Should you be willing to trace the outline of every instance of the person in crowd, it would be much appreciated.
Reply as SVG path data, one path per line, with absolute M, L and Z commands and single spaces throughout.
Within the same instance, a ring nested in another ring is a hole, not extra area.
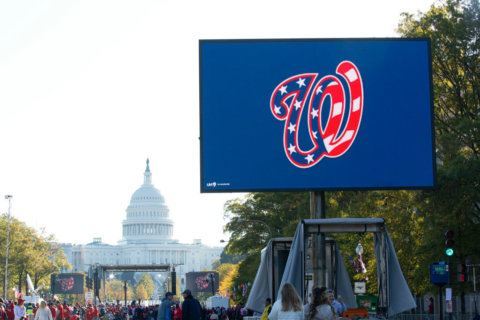
M 14 312 L 14 304 L 10 301 L 8 301 L 5 309 L 7 314 L 8 320 L 14 320 L 15 317 Z
M 63 317 L 63 308 L 62 304 L 58 301 L 56 301 L 57 316 L 57 320 L 64 320 Z
M 281 290 L 281 298 L 274 303 L 271 311 L 268 317 L 269 320 L 303 320 L 304 317 L 301 298 L 299 296 L 293 285 L 289 283 L 285 283 Z
M 210 316 L 209 315 L 209 320 L 218 320 L 219 318 L 218 313 L 217 315 L 215 308 L 213 311 L 212 309 Z
M 36 312 L 35 315 L 34 320 L 53 320 L 52 314 L 45 301 L 41 301 L 40 306 Z
M 311 303 L 307 304 L 304 308 L 305 320 L 335 320 L 336 318 L 332 307 L 330 304 L 329 295 L 325 287 L 319 288 L 317 287 L 312 290 L 312 294 Z
M 171 308 L 173 304 L 173 293 L 169 292 L 167 292 L 159 307 L 159 309 L 157 317 L 158 320 L 172 320 L 172 313 Z
M 48 304 L 48 307 L 51 312 L 52 318 L 55 320 L 56 318 L 56 309 L 53 303 L 53 302 L 50 301 Z
M 70 318 L 70 320 L 80 320 L 79 311 L 80 310 L 76 307 L 74 307 L 72 314 Z
M 70 315 L 71 311 L 69 305 L 68 307 L 67 301 L 65 301 L 63 302 L 62 311 L 62 316 L 63 320 L 68 320 L 70 319 Z
M 265 302 L 265 307 L 261 316 L 260 320 L 268 320 L 268 315 L 270 314 L 272 307 L 272 305 L 271 298 L 267 298 Z
M 327 290 L 328 298 L 331 305 L 334 311 L 336 316 L 340 316 L 347 310 L 347 306 L 346 305 L 343 301 L 341 297 L 342 296 L 338 296 L 338 299 L 335 298 L 333 290 Z
M 428 310 L 428 314 L 432 315 L 433 313 L 434 315 L 434 301 L 433 297 L 430 297 L 429 300 Z
M 182 304 L 182 320 L 197 320 L 201 319 L 201 312 L 202 312 L 200 304 L 192 295 L 191 291 L 187 288 L 182 294 L 184 298 L 184 300 Z
M 222 320 L 229 320 L 228 313 L 227 315 L 227 311 L 226 309 L 222 307 L 220 310 L 220 314 L 219 319 Z
M 179 304 L 177 303 L 176 303 L 174 308 L 173 317 L 174 320 L 182 320 L 182 309 L 181 309 Z
M 86 311 L 85 319 L 88 320 L 93 320 L 95 317 L 95 309 L 94 311 L 93 307 L 91 303 L 89 303 Z
M 8 316 L 4 305 L 3 299 L 0 298 L 0 320 L 8 320 Z
M 26 319 L 26 309 L 24 305 L 24 301 L 25 302 L 23 299 L 19 298 L 17 304 L 14 308 L 14 320 L 22 320 Z

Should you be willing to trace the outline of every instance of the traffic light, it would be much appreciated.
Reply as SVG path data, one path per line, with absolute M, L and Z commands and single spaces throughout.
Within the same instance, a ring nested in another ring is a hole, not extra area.
M 453 239 L 454 233 L 452 230 L 447 230 L 445 233 L 445 254 L 450 257 L 454 255 L 454 244 L 455 244 Z

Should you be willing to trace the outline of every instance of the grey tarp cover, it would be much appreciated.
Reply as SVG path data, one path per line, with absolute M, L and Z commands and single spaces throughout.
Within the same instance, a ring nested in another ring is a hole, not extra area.
M 375 251 L 378 258 L 380 250 L 380 240 L 382 236 L 385 240 L 387 261 L 386 262 L 389 278 L 388 285 L 389 291 L 388 304 L 388 315 L 390 316 L 411 309 L 416 308 L 416 304 L 403 275 L 395 251 L 393 244 L 387 232 L 375 233 Z M 301 221 L 297 227 L 289 256 L 285 268 L 280 287 L 281 288 L 284 283 L 288 282 L 293 284 L 299 293 L 301 292 L 303 279 L 302 274 L 303 270 L 302 266 L 304 245 L 304 225 Z M 337 293 L 343 297 L 348 307 L 355 306 L 355 302 L 349 301 L 352 294 L 350 293 L 352 289 L 348 275 L 346 272 L 342 259 L 338 259 L 337 272 Z M 369 219 L 365 219 L 365 223 L 370 223 L 375 220 Z M 362 219 L 355 219 L 355 223 L 362 222 Z M 336 222 L 341 222 L 341 218 Z
M 302 283 L 303 279 L 302 274 L 303 270 L 302 266 L 304 246 L 304 223 L 299 223 L 293 240 L 289 256 L 286 264 L 281 283 L 280 288 L 282 287 L 284 283 L 288 282 L 294 285 L 300 295 L 302 291 Z M 337 292 L 338 295 L 342 296 L 344 302 L 349 308 L 353 308 L 357 306 L 348 273 L 347 273 L 340 251 L 336 249 L 337 268 L 336 272 Z M 279 292 L 276 299 L 280 298 L 280 294 Z
M 259 267 L 254 281 L 246 304 L 246 308 L 260 313 L 263 312 L 264 307 L 266 298 L 270 297 L 271 288 L 272 288 L 271 278 L 269 275 L 269 270 L 271 270 L 271 263 L 269 257 L 272 246 L 270 241 L 269 243 L 261 252 L 261 259 Z
M 388 316 L 390 316 L 412 309 L 416 308 L 416 303 L 412 295 L 401 269 L 395 250 L 393 243 L 387 231 L 382 234 L 385 238 L 387 250 L 387 255 L 388 275 L 389 301 Z M 375 234 L 375 252 L 376 256 L 380 255 L 381 234 Z M 379 266 L 377 263 L 377 274 Z

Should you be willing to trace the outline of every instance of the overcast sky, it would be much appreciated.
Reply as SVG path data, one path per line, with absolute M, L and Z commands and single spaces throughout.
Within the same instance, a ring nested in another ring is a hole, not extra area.
M 4 194 L 13 194 L 12 214 L 37 229 L 44 227 L 61 242 L 86 243 L 99 236 L 107 243 L 115 243 L 121 239 L 121 224 L 132 193 L 142 184 L 145 159 L 149 157 L 154 184 L 164 196 L 175 224 L 174 237 L 184 242 L 199 238 L 209 245 L 220 245 L 219 241 L 227 238 L 223 233 L 223 206 L 226 200 L 240 196 L 236 194 L 199 194 L 199 171 L 198 40 L 202 38 L 256 38 L 393 37 L 402 12 L 426 11 L 433 0 L 323 1 L 243 0 L 193 1 L 139 0 L 124 1 L 12 0 L 0 2 L 0 212 L 6 212 L 8 207 Z

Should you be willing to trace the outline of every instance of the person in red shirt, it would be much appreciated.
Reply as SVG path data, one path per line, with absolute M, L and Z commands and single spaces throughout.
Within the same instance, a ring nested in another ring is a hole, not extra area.
M 63 304 L 63 309 L 62 314 L 63 314 L 62 318 L 65 320 L 69 320 L 70 318 L 70 309 L 65 300 Z
M 52 315 L 52 319 L 56 320 L 56 309 L 53 304 L 54 303 L 50 302 L 48 303 L 48 307 L 50 310 Z
M 57 320 L 64 320 L 63 317 L 63 308 L 62 304 L 58 301 L 57 302 Z
M 11 302 L 9 303 L 6 309 L 6 313 L 8 318 L 8 320 L 14 320 L 15 317 L 14 312 L 14 306 L 13 302 L 9 301 Z
M 175 308 L 173 312 L 173 316 L 174 320 L 182 320 L 182 311 L 178 303 L 175 306 Z
M 87 310 L 86 311 L 85 320 L 93 320 L 95 317 L 95 311 L 92 306 L 91 304 L 88 304 Z

